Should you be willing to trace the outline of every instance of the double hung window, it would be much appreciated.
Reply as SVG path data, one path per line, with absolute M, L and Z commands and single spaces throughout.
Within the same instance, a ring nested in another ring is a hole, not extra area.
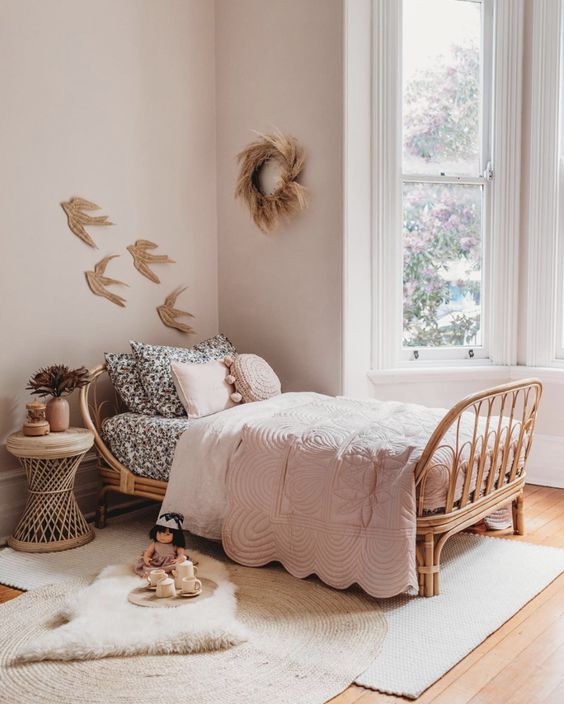
M 519 302 L 524 296 L 518 285 L 521 214 L 521 144 L 522 140 L 524 0 L 347 0 L 346 5 L 344 319 L 344 388 L 363 389 L 360 369 L 369 367 L 373 382 L 400 367 L 424 370 L 425 366 L 468 366 L 486 360 L 496 366 L 517 364 Z
M 395 355 L 400 360 L 424 360 L 487 357 L 489 226 L 488 206 L 493 172 L 491 162 L 491 79 L 492 53 L 491 8 L 488 0 L 403 0 L 401 30 L 401 189 L 402 331 Z

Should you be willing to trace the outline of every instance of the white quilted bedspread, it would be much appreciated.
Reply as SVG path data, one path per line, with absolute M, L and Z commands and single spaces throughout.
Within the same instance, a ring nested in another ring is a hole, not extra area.
M 415 493 L 413 469 L 421 451 L 445 411 L 409 404 L 329 397 L 311 393 L 287 393 L 268 401 L 236 407 L 197 421 L 179 438 L 163 509 L 183 512 L 187 529 L 206 538 L 222 538 L 226 552 L 238 563 L 256 566 L 277 560 L 297 578 L 316 573 L 325 583 L 341 589 L 357 582 L 367 593 L 382 598 L 417 588 L 415 553 Z

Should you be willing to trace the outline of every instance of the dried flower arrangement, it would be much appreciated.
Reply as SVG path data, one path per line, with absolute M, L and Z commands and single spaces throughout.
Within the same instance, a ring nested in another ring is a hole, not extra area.
M 303 149 L 294 137 L 283 135 L 279 130 L 269 135 L 259 135 L 259 139 L 247 146 L 237 157 L 241 166 L 234 195 L 246 202 L 256 225 L 265 233 L 272 231 L 278 224 L 281 217 L 288 217 L 294 213 L 305 208 L 307 204 L 306 189 L 296 181 L 304 167 L 305 159 Z M 278 161 L 282 168 L 276 190 L 271 194 L 263 194 L 258 183 L 258 175 L 262 166 L 272 159 Z
M 56 398 L 72 393 L 73 391 L 86 385 L 90 380 L 88 370 L 84 367 L 71 370 L 67 365 L 52 365 L 48 367 L 42 368 L 38 371 L 30 378 L 26 389 L 31 391 L 31 395 L 38 395 L 42 397 L 49 396 Z

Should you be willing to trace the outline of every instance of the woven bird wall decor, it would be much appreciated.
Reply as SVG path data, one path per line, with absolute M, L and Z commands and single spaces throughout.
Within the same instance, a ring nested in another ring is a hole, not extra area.
M 67 217 L 69 229 L 85 243 L 94 248 L 98 248 L 90 234 L 85 230 L 85 226 L 104 226 L 113 225 L 106 215 L 94 216 L 83 211 L 99 210 L 100 206 L 83 198 L 75 197 L 60 203 Z M 139 239 L 126 248 L 131 255 L 135 269 L 154 283 L 161 284 L 160 279 L 150 266 L 158 264 L 174 264 L 175 261 L 165 254 L 156 254 L 151 251 L 157 249 L 159 245 L 149 240 Z M 90 270 L 84 272 L 87 283 L 92 293 L 103 298 L 120 307 L 126 307 L 126 299 L 106 288 L 112 285 L 130 285 L 106 275 L 106 269 L 110 261 L 121 255 L 106 255 Z M 190 312 L 175 308 L 177 297 L 185 291 L 186 287 L 179 286 L 165 298 L 165 302 L 156 308 L 160 319 L 164 325 L 184 333 L 195 333 L 194 328 L 178 319 L 184 317 L 195 318 Z
M 114 224 L 108 220 L 108 216 L 93 216 L 82 211 L 96 210 L 101 208 L 94 203 L 79 197 L 74 197 L 69 201 L 60 203 L 67 217 L 69 229 L 86 244 L 94 248 L 98 248 L 91 236 L 85 229 L 84 225 L 93 226 L 109 226 Z
M 93 271 L 86 271 L 85 276 L 89 287 L 94 294 L 105 298 L 118 306 L 125 307 L 126 302 L 124 298 L 112 292 L 108 291 L 105 287 L 109 285 L 123 285 L 128 286 L 128 284 L 112 278 L 105 276 L 105 270 L 109 262 L 113 259 L 119 257 L 119 255 L 110 255 L 105 257 L 99 262 L 95 266 Z
M 176 300 L 181 293 L 185 291 L 188 287 L 177 287 L 173 292 L 166 297 L 164 304 L 158 306 L 157 309 L 159 316 L 164 325 L 178 330 L 185 333 L 193 333 L 194 329 L 189 325 L 178 320 L 179 317 L 194 317 L 191 313 L 175 308 Z
M 159 284 L 161 279 L 150 269 L 149 264 L 166 263 L 176 263 L 166 255 L 160 255 L 152 254 L 149 250 L 157 249 L 159 245 L 147 240 L 136 240 L 134 244 L 126 247 L 132 256 L 135 268 L 144 276 L 155 283 Z
M 294 137 L 285 135 L 277 130 L 270 134 L 259 134 L 259 138 L 250 144 L 237 155 L 240 168 L 234 196 L 243 200 L 249 208 L 252 218 L 261 231 L 267 234 L 276 228 L 282 218 L 287 218 L 307 207 L 307 191 L 297 180 L 305 165 L 304 150 Z M 275 190 L 272 194 L 266 194 L 261 190 L 259 180 L 260 169 L 271 159 L 279 163 L 281 170 Z

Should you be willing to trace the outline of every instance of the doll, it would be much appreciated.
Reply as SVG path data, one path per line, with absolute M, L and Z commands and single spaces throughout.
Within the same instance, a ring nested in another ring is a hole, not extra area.
M 187 556 L 185 550 L 185 538 L 182 530 L 183 514 L 168 512 L 160 515 L 156 523 L 149 533 L 151 541 L 135 565 L 135 572 L 141 576 L 145 576 L 153 569 L 162 569 L 170 573 L 177 563 L 183 561 Z

